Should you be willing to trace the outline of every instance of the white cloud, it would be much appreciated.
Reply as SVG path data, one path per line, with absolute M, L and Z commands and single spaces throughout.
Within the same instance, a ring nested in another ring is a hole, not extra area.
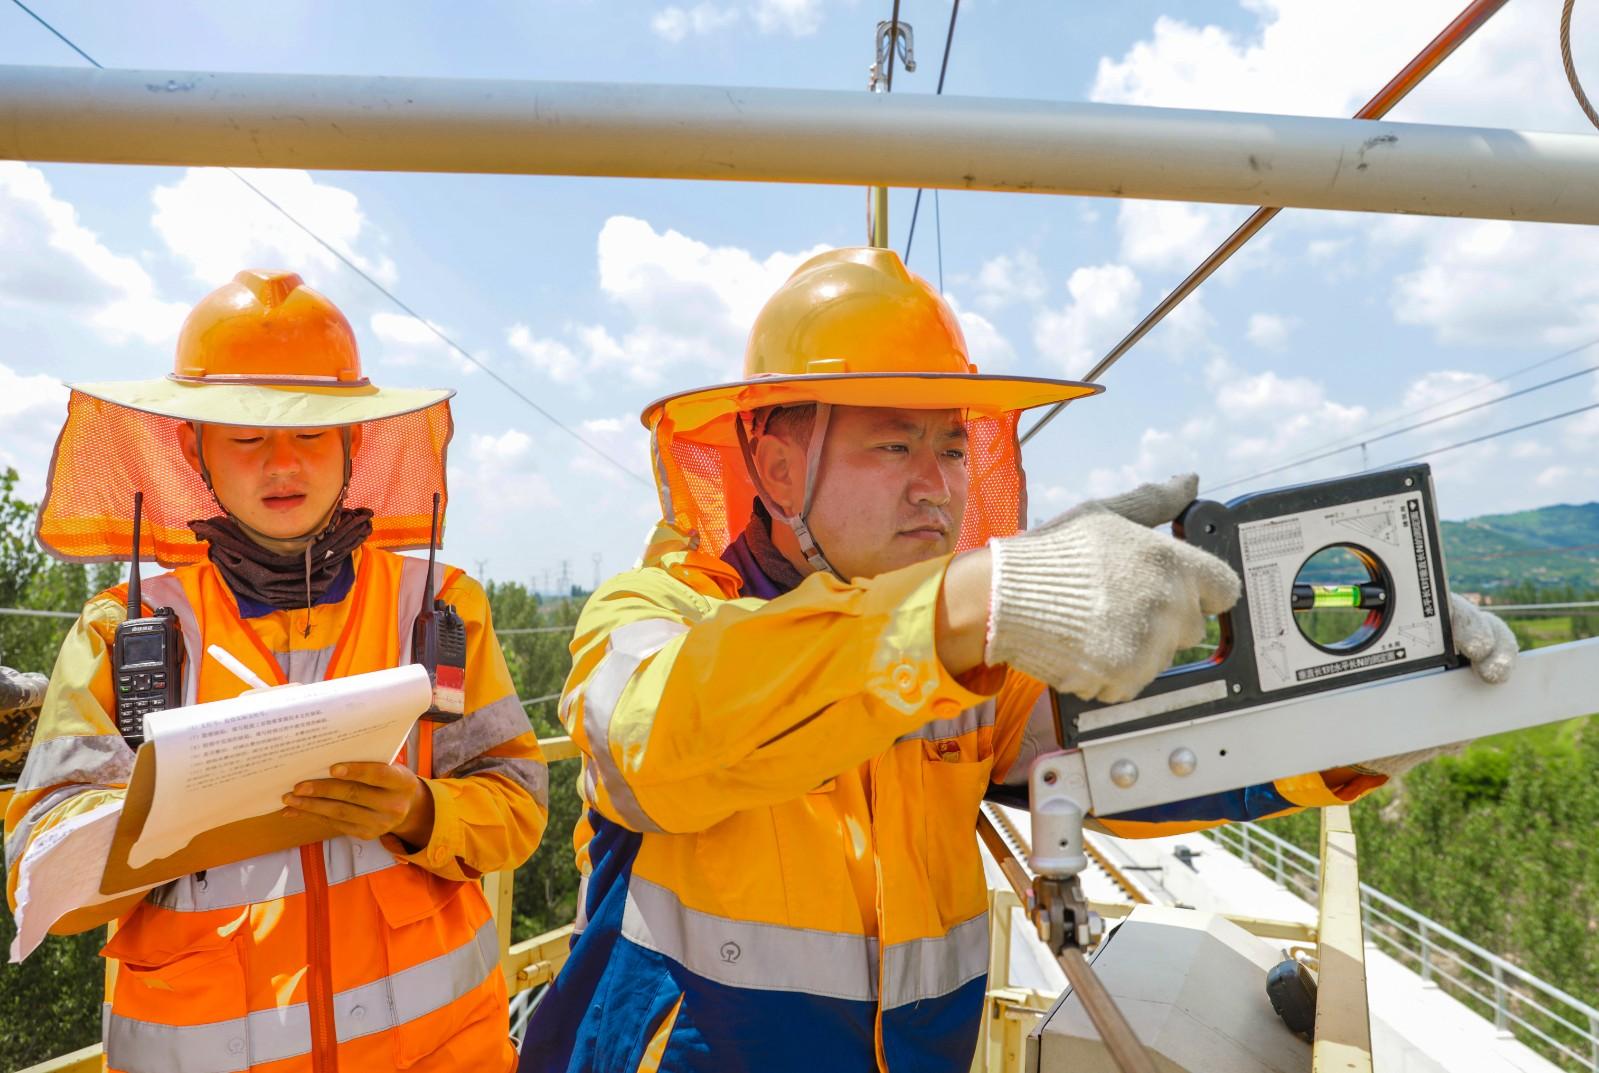
M 649 441 L 647 432 L 635 414 L 630 413 L 611 417 L 584 420 L 577 429 L 584 439 L 615 461 L 641 476 L 649 471 Z M 572 451 L 569 465 L 573 472 L 592 476 L 627 489 L 630 496 L 638 490 L 636 485 L 613 465 L 593 452 L 579 446 Z M 656 514 L 656 504 L 647 496 L 643 496 L 651 515 Z
M 1233 219 L 1245 211 L 1232 206 L 1124 199 L 1119 203 L 1117 221 L 1122 261 L 1141 268 L 1190 268 L 1208 256 L 1234 226 Z
M 560 341 L 535 337 L 528 325 L 517 323 L 507 332 L 507 341 L 509 346 L 556 383 L 572 383 L 578 380 L 583 368 L 582 363 L 570 347 Z
M 702 2 L 690 8 L 672 5 L 660 10 L 651 18 L 651 29 L 658 36 L 671 43 L 679 43 L 688 36 L 705 36 L 731 26 L 739 20 L 741 12 L 734 6 L 721 7 L 709 2 Z
M 1246 331 L 1246 338 L 1256 346 L 1270 350 L 1280 350 L 1286 343 L 1289 336 L 1298 326 L 1298 318 L 1267 313 L 1255 313 L 1250 316 Z
M 1570 467 L 1561 465 L 1555 465 L 1546 468 L 1538 473 L 1533 482 L 1541 488 L 1549 488 L 1562 484 L 1568 479 L 1572 472 Z
M 1120 263 L 1077 268 L 1066 282 L 1069 299 L 1062 308 L 1041 310 L 1034 319 L 1034 340 L 1039 352 L 1055 362 L 1067 376 L 1081 376 L 1135 321 L 1141 286 L 1133 270 Z
M 1350 116 L 1459 13 L 1457 0 L 1416 0 L 1398 5 L 1378 0 L 1345 0 L 1332 15 L 1325 5 L 1297 0 L 1244 0 L 1242 7 L 1256 15 L 1257 25 L 1242 34 L 1212 25 L 1198 26 L 1170 16 L 1158 16 L 1149 37 L 1134 44 L 1120 59 L 1101 58 L 1091 92 L 1095 101 L 1302 115 Z M 1559 0 L 1538 0 L 1508 7 L 1451 56 L 1390 117 L 1410 121 L 1582 130 L 1581 117 L 1564 86 L 1558 64 L 1549 63 L 1547 41 L 1558 16 Z
M 59 310 L 80 317 L 106 340 L 119 344 L 131 339 L 154 344 L 174 340 L 187 308 L 181 304 L 162 301 L 152 278 L 136 260 L 114 253 L 80 222 L 73 205 L 55 196 L 43 172 L 23 163 L 0 161 L 0 304 Z
M 815 33 L 820 26 L 823 15 L 821 0 L 756 0 L 750 10 L 757 26 L 764 33 L 785 33 L 794 36 L 808 36 Z
M 223 169 L 212 168 L 189 169 L 174 185 L 156 187 L 151 196 L 156 209 L 151 224 L 173 255 L 183 262 L 194 278 L 210 286 L 218 286 L 246 267 L 287 269 L 301 274 L 311 286 L 342 270 L 335 256 Z M 392 260 L 370 247 L 382 241 L 365 217 L 355 193 L 317 180 L 305 171 L 244 169 L 239 173 L 357 265 L 384 283 L 393 283 L 397 274 Z
M 1043 270 L 1036 255 L 1027 249 L 1013 254 L 1001 255 L 983 262 L 974 280 L 978 293 L 974 303 L 985 310 L 994 311 L 1017 302 L 1032 304 L 1042 300 L 1046 293 Z
M 526 432 L 513 427 L 498 433 L 477 433 L 470 436 L 466 445 L 466 466 L 451 464 L 451 486 L 467 492 L 477 501 L 470 513 L 476 527 L 504 528 L 507 523 L 502 520 L 508 508 L 552 508 L 560 505 L 548 479 L 541 470 L 538 446 Z
M 1015 349 L 991 320 L 977 312 L 963 309 L 953 295 L 945 295 L 955 313 L 967 344 L 969 358 L 978 368 L 980 372 L 996 372 L 1013 366 L 1017 358 Z
M 22 375 L 0 362 L 0 427 L 6 431 L 0 438 L 0 469 L 13 468 L 19 472 L 22 485 L 20 490 L 25 498 L 36 498 L 42 489 L 50 451 L 65 419 L 68 390 L 57 378 L 41 374 Z
M 650 28 L 655 35 L 672 44 L 678 44 L 690 37 L 705 37 L 738 25 L 747 15 L 761 34 L 784 34 L 796 37 L 811 36 L 818 30 L 824 17 L 823 0 L 751 0 L 743 4 L 719 4 L 706 0 L 691 6 L 672 4 L 660 9 L 651 17 Z
M 1599 336 L 1599 274 L 1591 228 L 1510 223 L 1502 221 L 1433 221 L 1417 237 L 1418 268 L 1399 276 L 1390 302 L 1397 321 L 1429 328 L 1441 344 L 1567 346 Z
M 563 327 L 564 338 L 537 337 L 527 325 L 514 325 L 507 336 L 513 348 L 557 382 L 580 382 L 618 373 L 636 385 L 656 385 L 673 378 L 682 366 L 722 380 L 739 376 L 746 337 L 757 312 L 798 265 L 825 247 L 794 253 L 776 252 L 760 260 L 743 248 L 710 246 L 672 230 L 657 232 L 647 221 L 616 215 L 606 221 L 597 240 L 597 256 L 600 291 L 626 319 L 627 325 L 574 324 Z
M 464 358 L 435 333 L 434 328 L 449 334 L 447 330 L 431 321 L 425 322 L 409 315 L 389 312 L 376 312 L 370 318 L 369 323 L 373 334 L 383 347 L 380 359 L 388 364 L 404 366 L 448 364 L 457 373 L 469 375 L 478 371 L 478 367 Z

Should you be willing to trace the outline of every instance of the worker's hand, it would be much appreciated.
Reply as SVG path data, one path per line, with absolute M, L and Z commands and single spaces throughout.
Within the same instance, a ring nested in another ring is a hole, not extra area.
M 1471 661 L 1471 669 L 1483 682 L 1496 685 L 1508 680 L 1514 669 L 1518 655 L 1518 645 L 1513 632 L 1503 620 L 1456 594 L 1450 594 L 1449 601 L 1451 624 L 1456 650 Z M 1441 756 L 1461 754 L 1469 742 L 1461 742 L 1372 760 L 1354 767 L 1362 773 L 1393 776 L 1402 774 L 1422 763 Z
M 1473 604 L 1462 596 L 1452 593 L 1449 597 L 1450 622 L 1456 650 L 1470 661 L 1472 669 L 1481 680 L 1490 684 L 1499 684 L 1508 680 L 1514 669 L 1518 655 L 1518 646 L 1514 633 L 1501 618 Z
M 371 840 L 391 833 L 415 848 L 425 846 L 431 837 L 433 821 L 432 795 L 424 781 L 402 764 L 340 763 L 329 771 L 334 778 L 304 781 L 283 797 L 285 815 L 304 814 L 320 816 L 344 834 L 356 839 Z
M 1109 703 L 1130 699 L 1172 661 L 1175 652 L 1204 640 L 1206 616 L 1230 610 L 1240 595 L 1239 577 L 1219 558 L 1149 528 L 1173 520 L 1196 496 L 1198 477 L 1190 473 L 1160 484 L 1147 484 L 1120 496 L 1081 504 L 1036 530 L 990 542 L 992 578 L 985 663 L 1009 665 L 1064 692 Z

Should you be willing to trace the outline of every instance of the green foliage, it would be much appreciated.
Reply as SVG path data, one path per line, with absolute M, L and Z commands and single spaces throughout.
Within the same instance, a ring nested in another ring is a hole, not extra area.
M 1493 591 L 1497 600 L 1520 583 L 1547 589 L 1568 586 L 1587 589 L 1599 587 L 1599 502 L 1579 505 L 1558 505 L 1507 514 L 1483 516 L 1462 522 L 1442 522 L 1440 527 L 1452 587 L 1462 591 Z

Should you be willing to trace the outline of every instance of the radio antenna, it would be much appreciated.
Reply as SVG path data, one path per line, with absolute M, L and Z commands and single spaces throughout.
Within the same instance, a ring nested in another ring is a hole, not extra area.
M 132 533 L 132 552 L 127 597 L 127 618 L 142 617 L 142 599 L 140 567 L 141 523 L 143 492 L 135 492 Z
M 432 518 L 430 536 L 428 562 L 424 592 L 424 602 L 431 606 L 434 594 L 434 573 L 436 550 L 438 543 L 439 516 L 441 497 L 440 492 L 434 492 L 433 499 Z

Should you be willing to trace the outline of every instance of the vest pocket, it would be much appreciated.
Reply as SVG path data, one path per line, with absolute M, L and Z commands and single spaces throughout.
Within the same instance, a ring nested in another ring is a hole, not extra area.
M 496 986 L 491 974 L 498 972 L 497 945 L 486 903 L 474 883 L 448 880 L 415 866 L 404 864 L 372 874 L 368 879 L 385 924 L 383 939 L 387 953 L 389 1000 L 395 1016 L 394 1040 L 396 1066 L 406 1069 L 450 1041 L 465 1024 L 483 1018 L 486 1008 L 495 1006 L 503 1023 L 505 1002 L 504 986 Z M 503 1035 L 488 1020 L 479 1030 Z
M 144 907 L 102 948 L 102 955 L 120 962 L 112 1002 L 114 1015 L 162 1025 L 187 1026 L 243 1019 L 248 1012 L 246 983 L 236 920 L 218 926 L 216 914 L 179 914 Z M 188 918 L 209 917 L 210 927 Z

